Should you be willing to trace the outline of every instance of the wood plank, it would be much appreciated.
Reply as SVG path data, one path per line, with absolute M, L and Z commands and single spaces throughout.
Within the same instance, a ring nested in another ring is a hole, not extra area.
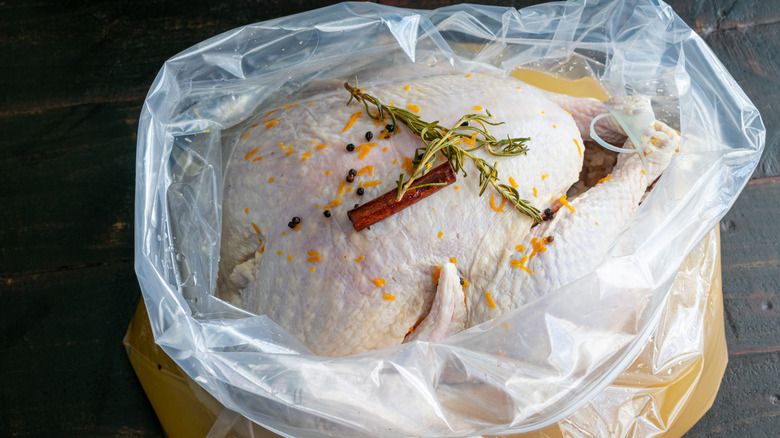
M 0 288 L 0 373 L 4 380 L 0 388 L 0 429 L 11 436 L 48 436 L 55 432 L 59 436 L 161 436 L 159 424 L 134 374 L 124 350 L 122 340 L 140 295 L 130 259 L 87 268 L 55 271 L 5 281 Z
M 164 62 L 177 53 L 201 41 L 242 25 L 316 8 L 336 2 L 321 0 L 295 3 L 265 2 L 259 5 L 251 2 L 221 3 L 194 0 L 185 5 L 172 1 L 150 2 L 133 2 L 93 1 L 86 4 L 45 0 L 34 2 L 4 2 L 0 4 L 0 65 L 4 66 L 3 77 L 5 84 L 14 84 L 0 92 L 0 112 L 30 112 L 77 104 L 109 101 L 142 99 Z
M 135 139 L 140 103 L 111 103 L 66 107 L 40 113 L 0 117 L 0 165 L 4 170 L 4 190 L 0 191 L 0 224 L 0 240 L 3 244 L 0 253 L 0 278 L 30 273 L 52 271 L 61 267 L 82 266 L 132 258 L 132 233 L 135 161 Z
M 780 364 L 780 352 L 761 354 L 730 356 L 730 360 L 720 391 L 712 409 L 684 436 L 687 438 L 727 438 L 736 437 L 775 438 L 780 427 Z
M 721 224 L 723 281 L 727 339 L 730 354 L 739 355 L 753 352 L 776 351 L 780 350 L 780 272 L 780 248 L 778 234 L 777 219 L 780 215 L 780 178 L 751 180 Z

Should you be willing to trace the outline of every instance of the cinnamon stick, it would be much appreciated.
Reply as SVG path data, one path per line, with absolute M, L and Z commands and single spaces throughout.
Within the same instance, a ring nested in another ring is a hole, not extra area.
M 456 181 L 456 175 L 450 163 L 446 161 L 415 181 L 415 185 L 405 192 L 401 199 L 397 200 L 397 189 L 392 190 L 379 197 L 349 211 L 348 215 L 356 231 L 360 231 L 406 208 L 451 184 Z M 421 184 L 441 183 L 444 185 L 417 187 Z

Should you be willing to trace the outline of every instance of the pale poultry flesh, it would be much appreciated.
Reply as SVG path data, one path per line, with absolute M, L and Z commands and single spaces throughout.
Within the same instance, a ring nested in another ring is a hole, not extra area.
M 518 307 L 584 275 L 595 267 L 639 204 L 649 185 L 664 171 L 679 143 L 678 134 L 659 121 L 646 128 L 642 138 L 647 165 L 635 154 L 622 154 L 608 178 L 576 198 L 566 199 L 567 190 L 577 181 L 583 162 L 583 132 L 593 116 L 606 111 L 600 102 L 552 95 L 512 78 L 477 73 L 428 77 L 410 82 L 366 86 L 366 91 L 389 105 L 410 110 L 425 119 L 451 128 L 463 114 L 489 112 L 500 125 L 488 127 L 494 138 L 529 137 L 527 154 L 511 157 L 496 157 L 481 149 L 476 154 L 497 165 L 500 182 L 512 185 L 540 211 L 555 211 L 551 219 L 534 226 L 534 220 L 516 210 L 491 187 L 480 197 L 478 172 L 466 161 L 467 178 L 459 174 L 455 183 L 359 233 L 354 230 L 346 211 L 396 188 L 399 174 L 407 172 L 421 140 L 402 124 L 387 140 L 383 134 L 389 119 L 378 123 L 366 115 L 362 102 L 346 105 L 349 95 L 342 87 L 311 100 L 293 101 L 265 112 L 243 132 L 225 173 L 219 296 L 255 313 L 267 315 L 319 355 L 340 356 L 355 354 L 416 340 L 434 342 Z M 604 138 L 624 138 L 613 124 L 605 123 Z M 358 171 L 352 183 L 346 181 L 350 168 Z

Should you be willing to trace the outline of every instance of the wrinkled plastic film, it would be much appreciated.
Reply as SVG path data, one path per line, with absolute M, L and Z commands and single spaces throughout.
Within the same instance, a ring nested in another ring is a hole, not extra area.
M 236 29 L 206 41 L 168 60 L 151 87 L 139 121 L 136 205 L 136 269 L 157 343 L 197 382 L 230 409 L 286 435 L 457 436 L 528 431 L 554 423 L 584 406 L 632 362 L 658 323 L 671 281 L 685 256 L 728 210 L 756 165 L 765 139 L 759 114 L 704 43 L 664 3 L 652 2 L 599 1 L 556 3 L 523 9 L 460 5 L 432 11 L 413 11 L 366 3 L 347 3 Z M 267 317 L 254 315 L 214 298 L 220 237 L 223 169 L 242 126 L 266 106 L 292 96 L 300 99 L 317 94 L 324 85 L 359 77 L 373 84 L 448 72 L 493 71 L 511 72 L 519 67 L 530 67 L 573 79 L 586 74 L 596 78 L 612 96 L 641 94 L 651 96 L 658 117 L 682 130 L 681 150 L 598 268 L 586 276 L 496 320 L 455 335 L 440 344 L 414 343 L 346 358 L 317 357 Z

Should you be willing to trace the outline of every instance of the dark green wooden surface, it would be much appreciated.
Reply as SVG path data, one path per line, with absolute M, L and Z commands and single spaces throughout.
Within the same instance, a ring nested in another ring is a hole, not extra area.
M 165 59 L 206 38 L 241 25 L 322 6 L 329 2 L 260 1 L 235 3 L 196 0 L 188 2 L 153 1 L 88 3 L 52 1 L 0 2 L 0 167 L 4 174 L 0 196 L 0 423 L 0 436 L 161 436 L 162 432 L 122 349 L 121 340 L 140 296 L 132 265 L 134 153 L 138 117 L 145 93 Z M 780 97 L 780 9 L 774 0 L 675 1 L 669 3 L 710 45 L 761 112 L 767 127 L 767 150 L 751 182 L 721 225 L 725 313 L 730 362 L 714 407 L 687 435 L 693 437 L 776 437 L 780 428 L 780 241 L 776 219 L 780 213 L 780 117 L 776 111 Z M 393 5 L 432 9 L 450 3 L 442 0 L 417 2 L 394 1 Z M 492 4 L 522 7 L 539 1 L 498 2 Z

